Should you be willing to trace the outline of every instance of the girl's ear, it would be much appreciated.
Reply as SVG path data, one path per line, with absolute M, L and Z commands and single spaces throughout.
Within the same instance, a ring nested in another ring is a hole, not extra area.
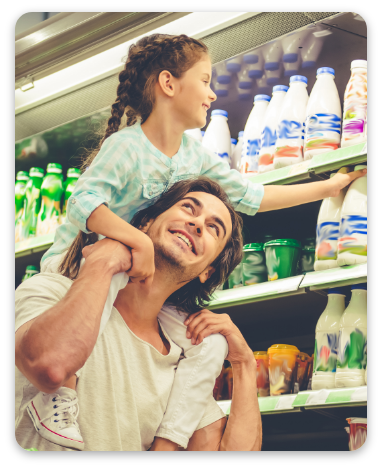
M 169 71 L 165 70 L 159 74 L 158 79 L 158 83 L 159 87 L 164 94 L 170 97 L 174 96 L 175 92 L 175 78 Z

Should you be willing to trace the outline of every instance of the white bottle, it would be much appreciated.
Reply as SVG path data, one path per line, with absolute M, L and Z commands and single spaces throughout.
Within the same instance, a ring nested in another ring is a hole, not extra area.
M 237 73 L 238 83 L 238 87 L 244 89 L 251 89 L 253 84 L 252 80 L 249 76 L 249 69 L 248 71 L 249 66 L 245 65 L 241 70 L 241 71 Z
M 300 47 L 302 46 L 305 39 L 309 34 L 309 30 L 302 30 L 300 31 L 291 33 L 282 39 L 283 57 L 282 59 L 284 63 L 294 63 L 298 60 Z
M 341 266 L 367 263 L 367 174 L 364 176 L 358 178 L 352 182 L 346 194 L 342 207 L 341 215 L 340 234 L 338 241 L 338 250 L 337 265 Z M 367 168 L 367 165 L 356 165 L 355 171 Z
M 256 52 L 258 58 L 257 62 L 250 63 L 248 66 L 248 76 L 252 79 L 258 79 L 262 77 L 264 73 L 264 59 L 261 50 L 260 50 Z
M 202 134 L 200 128 L 195 128 L 197 129 L 190 129 L 185 131 L 186 134 L 192 137 L 196 140 L 200 142 L 202 142 Z
M 274 169 L 273 161 L 276 145 L 277 135 L 277 131 L 281 110 L 288 87 L 283 85 L 278 85 L 273 87 L 273 94 L 265 115 L 264 121 L 264 125 L 261 136 L 261 146 L 259 154 L 259 173 L 263 173 Z
M 367 344 L 367 288 L 366 284 L 352 285 L 352 294 L 350 302 L 340 320 L 340 326 L 339 341 L 335 379 L 335 387 L 356 387 L 365 385 L 366 352 Z
M 258 94 L 269 94 L 270 92 L 270 88 L 267 83 L 267 79 L 265 75 L 261 77 L 262 78 L 256 79 L 257 90 Z
M 271 71 L 266 69 L 265 74 L 267 85 L 271 85 L 272 86 L 277 84 L 278 83 L 279 83 L 281 75 L 281 65 L 279 68 Z
M 343 129 L 341 143 L 341 147 L 345 147 L 365 142 L 367 138 L 365 126 L 367 117 L 367 61 L 363 60 L 355 60 L 351 62 L 351 76 L 346 88 L 344 98 L 343 121 Z
M 297 75 L 299 70 L 301 66 L 301 55 L 299 52 L 297 60 L 294 62 L 284 62 L 284 77 L 290 77 L 294 75 Z
M 221 110 L 213 110 L 211 114 L 211 120 L 206 130 L 202 141 L 202 145 L 209 150 L 213 152 L 228 163 L 231 151 L 231 139 L 230 132 L 227 121 L 228 119 L 228 112 Z
M 333 33 L 327 30 L 322 30 L 314 32 L 311 36 L 310 35 L 307 39 L 302 50 L 302 68 L 312 68 L 317 66 L 317 61 L 322 49 L 325 40 L 324 37 L 325 36 Z
M 346 192 L 346 189 L 343 189 L 338 196 L 324 199 L 321 205 L 318 217 L 316 229 L 316 245 L 314 269 L 315 271 L 319 271 L 337 267 L 337 246 L 340 233 L 341 211 Z M 330 177 L 335 176 L 335 173 L 331 173 Z
M 224 84 L 229 84 L 231 81 L 231 73 L 227 70 L 225 62 L 221 62 L 215 65 L 216 75 L 216 79 L 217 83 Z
M 264 120 L 266 111 L 271 98 L 267 95 L 255 95 L 254 102 L 254 106 L 249 116 L 244 129 L 244 133 L 241 162 L 240 173 L 246 173 L 257 172 L 258 168 L 258 157 L 261 141 L 261 133 L 264 126 Z
M 231 152 L 230 156 L 232 157 L 234 150 L 237 144 L 237 140 L 233 138 L 231 138 Z
M 303 159 L 303 149 L 305 129 L 306 108 L 308 100 L 307 85 L 307 78 L 300 75 L 295 75 L 290 78 L 290 87 L 286 94 L 280 115 L 274 162 L 274 169 L 280 168 L 301 162 Z
M 304 152 L 304 160 L 311 159 L 313 156 L 338 149 L 340 145 L 341 135 L 341 104 L 337 88 L 334 79 L 335 73 L 334 69 L 327 67 L 322 67 L 317 70 L 317 79 L 312 90 L 307 104 Z
M 328 289 L 328 302 L 316 325 L 314 359 L 312 381 L 312 390 L 330 389 L 335 387 L 335 378 L 337 358 L 339 333 L 340 327 L 340 320 L 345 310 L 345 293 L 339 288 Z
M 234 170 L 240 171 L 241 157 L 243 143 L 243 139 L 244 131 L 240 131 L 238 136 L 238 140 L 236 145 L 231 156 L 230 163 L 231 170 L 232 169 L 236 169 Z
M 283 54 L 282 45 L 280 40 L 270 41 L 265 47 L 264 50 L 265 66 L 265 70 L 277 70 L 279 67 L 281 58 Z

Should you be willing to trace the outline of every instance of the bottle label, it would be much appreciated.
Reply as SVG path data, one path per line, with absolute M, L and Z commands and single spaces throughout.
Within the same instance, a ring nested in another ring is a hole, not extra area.
M 353 140 L 354 141 L 365 138 L 364 132 L 365 128 L 367 109 L 367 72 L 362 73 L 353 73 L 346 88 L 345 94 L 343 116 L 343 122 L 342 145 L 346 144 L 346 146 L 351 145 Z
M 257 385 L 258 397 L 262 397 L 269 396 L 270 392 L 269 379 L 269 360 L 264 358 L 256 358 L 257 368 Z
M 316 247 L 315 260 L 337 260 L 337 243 L 340 233 L 339 229 L 340 225 L 339 222 L 330 221 L 317 224 L 316 231 L 317 238 Z
M 319 149 L 334 150 L 338 149 L 340 144 L 341 122 L 341 118 L 335 114 L 329 113 L 318 113 L 307 117 L 306 128 L 305 150 L 315 150 Z
M 351 369 L 356 370 L 365 369 L 367 361 L 367 329 L 360 329 L 351 327 L 340 328 L 339 336 L 337 360 L 337 370 Z
M 246 159 L 247 171 L 245 172 L 254 172 L 258 170 L 258 156 L 260 148 L 261 143 L 261 139 L 248 139 L 247 144 Z
M 221 153 L 216 152 L 217 155 L 224 160 L 226 160 L 228 163 L 229 159 L 229 154 L 227 152 Z
M 340 232 L 340 236 L 338 240 L 338 254 L 349 252 L 356 255 L 367 256 L 367 217 L 356 215 L 344 215 L 341 220 Z
M 277 143 L 274 158 L 289 158 L 301 160 L 303 156 L 303 150 L 305 130 L 305 124 L 297 121 L 282 120 L 279 125 Z
M 339 339 L 337 333 L 322 333 L 318 332 L 316 335 L 315 346 L 314 359 L 313 372 L 336 372 L 336 367 L 338 348 L 338 341 Z
M 262 132 L 261 139 L 261 148 L 259 152 L 258 164 L 262 166 L 267 166 L 273 164 L 275 148 L 276 148 L 277 134 L 276 129 L 272 129 L 267 125 Z

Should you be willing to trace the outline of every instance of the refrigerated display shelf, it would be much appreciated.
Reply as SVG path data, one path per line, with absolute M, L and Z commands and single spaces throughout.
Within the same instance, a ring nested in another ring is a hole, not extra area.
M 307 391 L 303 391 L 296 394 L 285 395 L 270 397 L 258 397 L 260 412 L 262 414 L 269 414 L 290 413 L 304 411 L 304 409 L 320 409 L 340 407 L 367 406 L 367 386 L 360 387 L 322 390 L 316 391 L 311 390 Z M 223 400 L 217 402 L 224 413 L 228 416 L 230 412 L 231 404 L 231 400 Z
M 331 171 L 334 171 L 344 166 L 351 166 L 362 163 L 367 162 L 367 144 L 363 143 L 349 147 L 341 148 L 334 151 L 315 156 L 311 159 L 294 165 L 274 170 L 258 175 L 248 175 L 247 178 L 254 183 L 260 183 L 265 185 L 270 184 L 276 184 L 280 185 L 294 183 L 310 179 L 312 176 Z
M 22 241 L 15 244 L 15 258 L 18 258 L 30 255 L 30 254 L 39 252 L 47 250 L 53 243 L 54 239 L 54 234 L 49 234 L 37 237 L 32 237 Z
M 350 266 L 344 266 L 328 270 L 306 273 L 299 287 L 302 288 L 308 288 L 311 290 L 318 290 L 349 285 L 359 283 L 363 283 L 367 282 L 367 263 L 363 264 L 359 264 Z

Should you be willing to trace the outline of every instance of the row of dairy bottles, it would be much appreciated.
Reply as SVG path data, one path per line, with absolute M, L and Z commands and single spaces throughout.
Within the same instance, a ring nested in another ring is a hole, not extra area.
M 328 289 L 328 304 L 319 319 L 316 328 L 312 386 L 313 390 L 361 386 L 367 384 L 367 284 L 356 284 L 351 287 L 351 299 L 347 308 L 345 310 L 345 294 L 342 288 Z
M 67 202 L 81 173 L 79 169 L 75 168 L 68 169 L 67 174 L 67 179 L 63 182 L 62 165 L 55 163 L 50 163 L 47 167 L 47 172 L 45 176 L 43 168 L 32 167 L 29 172 L 21 171 L 17 173 L 15 188 L 15 243 L 34 236 L 40 236 L 55 232 L 58 225 L 64 222 L 66 215 L 66 210 Z
M 367 62 L 363 60 L 354 60 L 351 65 L 351 76 L 346 88 L 343 115 L 343 128 L 341 137 L 341 105 L 339 95 L 334 80 L 334 69 L 327 67 L 318 68 L 316 81 L 309 98 L 307 91 L 307 78 L 300 75 L 290 77 L 290 86 L 278 85 L 273 88 L 272 100 L 268 95 L 255 95 L 254 106 L 248 118 L 244 131 L 241 158 L 241 172 L 264 172 L 298 163 L 309 159 L 318 154 L 366 141 L 367 133 Z M 227 123 L 228 113 L 223 110 L 214 110 L 211 115 L 211 120 L 202 141 L 204 146 L 224 158 L 229 159 L 231 149 L 229 128 Z
M 346 265 L 362 264 L 367 262 L 367 174 L 351 182 L 349 187 L 340 191 L 339 195 L 324 199 L 321 205 L 318 217 L 316 232 L 316 245 L 314 270 L 318 271 Z M 365 165 L 356 165 L 354 170 L 361 170 L 368 167 Z M 346 174 L 350 168 L 344 167 L 338 171 Z

